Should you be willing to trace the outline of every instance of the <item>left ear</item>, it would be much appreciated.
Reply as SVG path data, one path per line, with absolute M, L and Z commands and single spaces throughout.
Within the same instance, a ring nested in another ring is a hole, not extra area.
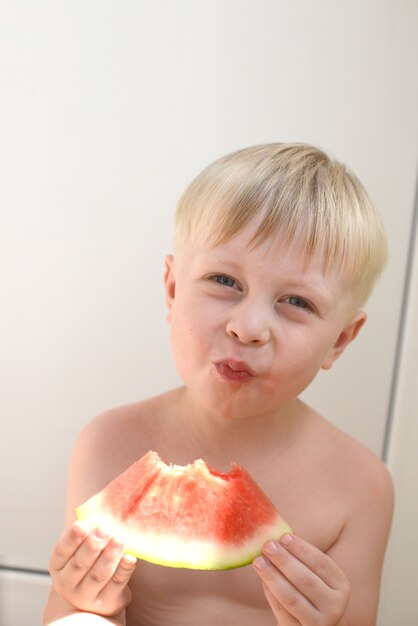
M 350 343 L 355 339 L 367 319 L 367 314 L 363 311 L 358 311 L 341 332 L 332 348 L 329 351 L 326 356 L 322 365 L 322 369 L 330 369 L 334 363 L 342 353 L 348 345 Z
M 171 323 L 172 310 L 175 297 L 175 292 L 176 282 L 174 264 L 174 259 L 173 255 L 167 255 L 165 259 L 165 269 L 164 276 L 165 292 L 167 308 L 167 320 Z

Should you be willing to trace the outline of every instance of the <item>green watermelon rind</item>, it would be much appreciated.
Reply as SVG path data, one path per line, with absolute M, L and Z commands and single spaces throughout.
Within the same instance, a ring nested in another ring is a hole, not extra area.
M 100 527 L 105 529 L 112 535 L 125 544 L 125 553 L 131 555 L 148 562 L 173 568 L 184 568 L 198 570 L 225 570 L 239 568 L 249 564 L 262 553 L 263 545 L 269 540 L 279 540 L 284 534 L 294 532 L 278 513 L 276 521 L 269 525 L 259 528 L 257 533 L 247 541 L 237 546 L 223 545 L 215 541 L 208 541 L 194 540 L 171 535 L 166 529 L 162 532 L 142 533 L 139 537 L 137 529 L 126 527 L 122 528 L 119 521 L 114 519 L 110 511 L 106 511 L 102 501 L 102 494 L 98 493 L 75 510 L 78 521 L 87 521 L 90 528 Z

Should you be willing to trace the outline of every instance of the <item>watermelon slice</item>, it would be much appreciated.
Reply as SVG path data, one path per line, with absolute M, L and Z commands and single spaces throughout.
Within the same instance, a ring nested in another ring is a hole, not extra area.
M 123 540 L 128 553 L 150 562 L 171 567 L 210 570 L 221 570 L 239 567 L 250 563 L 261 551 L 264 543 L 269 539 L 279 539 L 284 533 L 292 531 L 257 484 L 243 468 L 233 463 L 229 473 L 217 472 L 200 459 L 191 464 L 184 466 L 165 464 L 156 452 L 150 451 L 112 481 L 102 490 L 76 509 L 78 520 L 87 520 L 91 527 L 100 525 Z

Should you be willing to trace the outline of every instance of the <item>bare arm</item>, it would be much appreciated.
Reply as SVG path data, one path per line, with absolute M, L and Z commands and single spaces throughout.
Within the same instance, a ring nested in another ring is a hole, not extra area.
M 350 513 L 345 526 L 332 547 L 325 554 L 299 537 L 288 536 L 289 540 L 265 545 L 264 557 L 255 559 L 254 566 L 262 581 L 266 597 L 280 626 L 376 626 L 381 571 L 393 513 L 393 493 L 392 482 L 384 466 L 373 459 L 362 469 L 366 472 L 360 483 L 353 485 L 352 493 L 347 494 Z
M 113 478 L 114 467 L 109 461 L 110 448 L 106 418 L 94 420 L 81 434 L 76 444 L 69 472 L 68 489 L 65 524 L 65 530 L 54 547 L 50 561 L 50 569 L 52 584 L 50 595 L 44 613 L 44 624 L 113 624 L 119 626 L 125 626 L 125 609 L 131 598 L 128 582 L 135 568 L 135 559 L 123 555 L 123 545 L 98 529 L 92 529 L 75 522 L 75 508 L 99 490 Z
M 74 611 L 64 616 L 56 619 L 48 623 L 54 626 L 104 626 L 108 625 L 118 626 L 121 624 L 125 625 L 125 621 L 121 622 L 95 614 L 76 611 Z
M 358 498 L 350 519 L 338 540 L 328 551 L 328 555 L 338 563 L 348 577 L 351 587 L 351 596 L 345 617 L 347 626 L 376 626 L 380 585 L 385 552 L 389 535 L 393 513 L 394 499 L 393 484 L 390 476 L 383 464 L 377 463 L 370 466 L 368 476 L 364 477 L 365 487 L 358 490 Z

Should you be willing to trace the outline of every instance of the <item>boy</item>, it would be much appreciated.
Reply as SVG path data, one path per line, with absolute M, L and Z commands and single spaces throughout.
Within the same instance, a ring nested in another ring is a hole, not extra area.
M 248 626 L 371 626 L 375 624 L 381 571 L 392 515 L 393 497 L 391 480 L 381 461 L 298 399 L 321 368 L 329 369 L 362 327 L 367 317 L 361 309 L 386 261 L 386 242 L 381 223 L 360 182 L 343 167 L 312 146 L 297 144 L 272 144 L 245 149 L 225 157 L 206 168 L 187 189 L 177 208 L 174 256 L 166 258 L 165 285 L 173 353 L 185 386 L 146 401 L 110 411 L 92 421 L 82 432 L 76 446 L 69 475 L 66 527 L 51 556 L 52 591 L 45 612 L 45 623 L 145 626 L 233 625 Z M 74 521 L 74 509 L 150 449 L 156 450 L 165 461 L 183 465 L 201 457 L 217 470 L 228 471 L 231 460 L 246 467 L 296 532 L 266 546 L 252 566 L 224 572 L 201 572 L 164 568 L 123 556 L 123 545 L 113 536 Z

